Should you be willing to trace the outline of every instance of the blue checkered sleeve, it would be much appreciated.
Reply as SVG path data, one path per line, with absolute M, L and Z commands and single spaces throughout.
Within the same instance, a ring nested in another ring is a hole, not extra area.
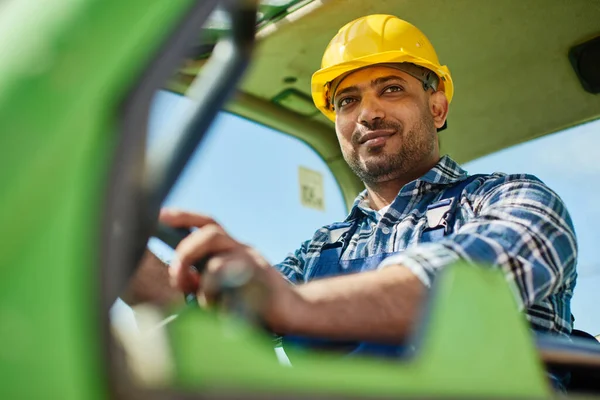
M 508 175 L 485 181 L 476 191 L 463 197 L 460 212 L 472 214 L 465 217 L 465 223 L 448 236 L 439 242 L 416 245 L 398 255 L 390 257 L 380 264 L 380 268 L 396 264 L 410 268 L 428 288 L 439 270 L 459 260 L 502 268 L 509 282 L 517 288 L 521 307 L 526 308 L 558 292 L 572 291 L 576 277 L 575 267 L 577 252 L 575 233 L 571 219 L 561 199 L 537 178 L 529 175 Z
M 290 253 L 282 262 L 274 266 L 290 283 L 295 284 L 301 283 L 304 279 L 303 277 L 304 269 L 308 247 L 312 240 L 307 240 L 301 244 L 301 246 L 294 253 Z

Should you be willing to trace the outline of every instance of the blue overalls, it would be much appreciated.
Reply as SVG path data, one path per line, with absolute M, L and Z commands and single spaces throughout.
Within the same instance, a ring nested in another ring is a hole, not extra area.
M 357 219 L 328 226 L 333 230 L 346 230 L 337 241 L 322 246 L 319 259 L 306 280 L 336 276 L 352 273 L 357 273 L 375 270 L 384 259 L 397 253 L 383 253 L 364 258 L 348 260 L 342 260 L 341 257 L 359 226 L 359 220 Z M 287 335 L 283 337 L 283 349 L 298 348 L 333 351 L 348 355 L 368 355 L 382 357 L 399 357 L 406 354 L 407 347 L 402 345 L 393 345 L 365 342 L 348 341 L 346 342 L 308 337 Z M 460 204 L 461 193 L 465 187 L 480 175 L 472 175 L 445 190 L 438 200 L 427 207 L 428 228 L 421 235 L 421 243 L 438 241 L 453 231 L 455 211 Z

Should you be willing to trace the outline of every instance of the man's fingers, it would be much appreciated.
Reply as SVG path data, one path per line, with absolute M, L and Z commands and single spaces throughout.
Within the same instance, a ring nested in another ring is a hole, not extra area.
M 227 252 L 239 246 L 239 243 L 232 238 L 217 225 L 210 225 L 193 232 L 180 242 L 176 249 L 177 255 L 182 264 L 189 266 L 202 259 L 223 252 Z
M 218 223 L 211 217 L 195 213 L 169 208 L 164 208 L 160 210 L 159 220 L 162 222 L 173 227 L 198 227 L 200 228 L 209 225 L 218 225 Z
M 209 225 L 193 232 L 180 242 L 176 249 L 176 253 L 177 259 L 175 263 L 175 268 L 171 267 L 169 271 L 172 285 L 187 292 L 190 288 L 197 289 L 199 280 L 198 274 L 190 270 L 191 265 L 203 266 L 196 264 L 207 258 L 224 252 L 228 252 L 240 245 L 236 241 L 226 234 L 220 226 L 216 225 Z
M 175 258 L 169 268 L 170 285 L 180 290 L 184 293 L 196 293 L 200 286 L 200 277 L 198 273 L 190 268 L 190 266 L 184 266 L 178 258 Z

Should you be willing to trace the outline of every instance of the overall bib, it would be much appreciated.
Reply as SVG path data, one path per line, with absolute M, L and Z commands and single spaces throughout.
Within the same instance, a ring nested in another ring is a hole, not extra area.
M 336 242 L 323 245 L 319 259 L 307 278 L 307 281 L 323 278 L 375 270 L 380 263 L 387 257 L 399 254 L 399 252 L 376 254 L 368 257 L 342 261 L 341 257 L 359 226 L 359 220 L 352 220 L 330 226 L 331 229 L 348 229 Z M 285 335 L 283 339 L 284 349 L 294 348 L 299 349 L 326 350 L 348 355 L 367 355 L 392 358 L 406 355 L 409 350 L 405 345 L 393 345 L 369 342 L 342 341 L 301 336 Z M 463 190 L 466 186 L 480 175 L 473 175 L 445 190 L 440 199 L 427 207 L 428 228 L 421 233 L 421 243 L 439 241 L 445 236 L 451 234 L 453 229 L 455 209 L 460 205 L 460 197 Z

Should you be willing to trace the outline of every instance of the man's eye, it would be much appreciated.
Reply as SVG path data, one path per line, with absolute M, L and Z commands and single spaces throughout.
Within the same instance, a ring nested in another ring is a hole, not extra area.
M 384 93 L 399 92 L 404 91 L 404 89 L 402 86 L 396 85 L 391 85 L 393 86 L 389 86 L 384 89 Z
M 337 108 L 341 108 L 353 102 L 354 100 L 354 99 L 350 97 L 346 97 L 339 100 L 338 100 L 337 104 Z

